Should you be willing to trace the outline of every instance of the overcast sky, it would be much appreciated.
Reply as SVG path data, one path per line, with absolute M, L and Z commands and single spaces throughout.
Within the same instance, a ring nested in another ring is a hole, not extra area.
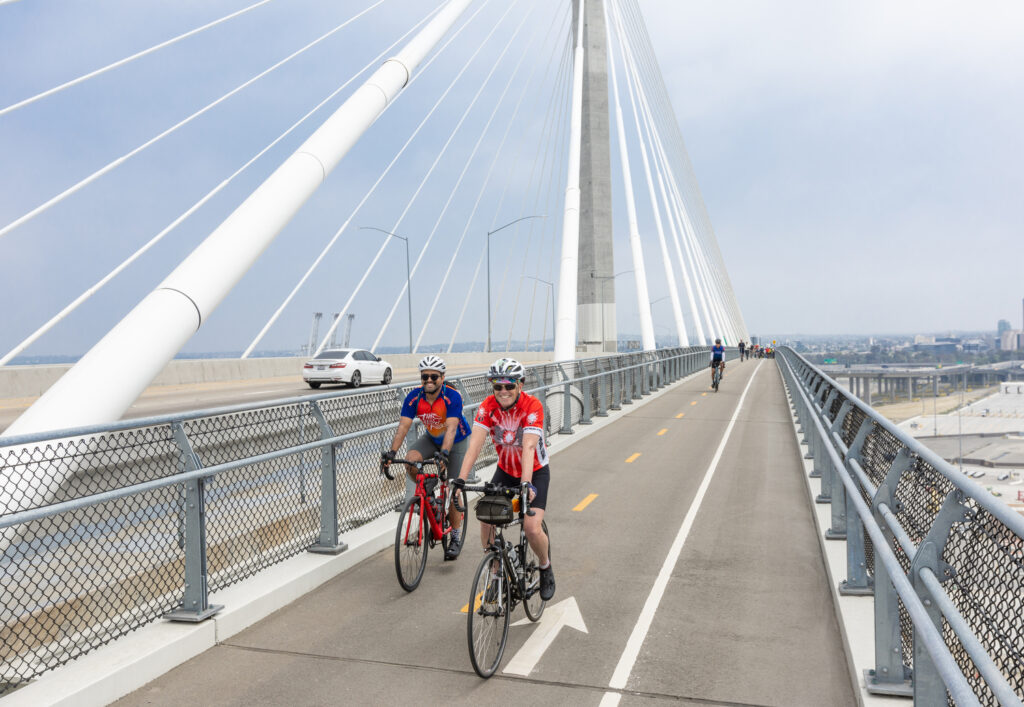
M 1019 126 L 1024 107 L 1024 6 L 1018 3 L 888 2 L 704 2 L 639 0 L 743 315 L 753 334 L 881 333 L 993 328 L 1000 317 L 1020 326 L 1024 141 Z M 259 347 L 294 350 L 308 338 L 312 311 L 339 311 L 376 254 L 380 234 L 354 229 L 367 224 L 409 236 L 413 262 L 436 222 L 438 231 L 413 282 L 415 337 L 454 256 L 455 270 L 422 341 L 447 344 L 467 300 L 458 340 L 481 340 L 487 335 L 484 275 L 467 295 L 488 230 L 525 214 L 554 214 L 493 237 L 494 339 L 540 337 L 548 288 L 529 278 L 553 280 L 563 174 L 565 9 L 545 0 L 492 1 L 372 128 L 186 347 L 186 351 L 240 351 L 248 345 L 463 66 L 467 72 Z M 53 208 L 0 239 L 0 356 L 132 253 L 414 25 L 436 2 L 389 0 L 356 22 Z M 217 28 L 0 118 L 0 228 L 362 10 L 374 2 L 273 1 Z M 175 2 L 25 0 L 0 6 L 0 108 L 251 4 L 243 0 L 199 0 Z M 365 78 L 366 74 L 286 139 L 25 354 L 82 354 L 149 292 Z M 403 245 L 393 241 L 352 306 L 354 343 L 368 346 L 376 339 L 406 277 Z M 667 293 L 648 212 L 640 214 L 652 300 Z M 616 271 L 631 268 L 621 193 L 615 193 Z M 619 290 L 620 331 L 634 334 L 637 307 L 626 275 Z M 419 196 L 411 198 L 479 88 L 482 93 Z M 403 300 L 380 342 L 397 347 L 408 340 Z M 672 333 L 670 309 L 655 304 L 656 333 Z

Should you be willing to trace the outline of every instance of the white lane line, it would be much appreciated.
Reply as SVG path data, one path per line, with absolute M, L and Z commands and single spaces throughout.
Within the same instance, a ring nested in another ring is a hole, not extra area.
M 759 361 L 741 396 L 721 441 L 682 524 L 653 586 L 610 681 L 609 686 L 614 689 L 624 689 L 636 661 L 684 544 L 692 527 L 695 518 L 717 467 L 746 396 L 762 362 Z M 616 705 L 618 700 L 609 696 L 616 693 L 607 693 L 601 705 Z

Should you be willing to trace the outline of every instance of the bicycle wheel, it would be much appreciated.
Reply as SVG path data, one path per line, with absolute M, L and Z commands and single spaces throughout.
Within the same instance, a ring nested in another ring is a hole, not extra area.
M 506 643 L 509 627 L 511 599 L 511 588 L 503 568 L 499 569 L 496 576 L 492 578 L 492 565 L 501 563 L 499 552 L 493 551 L 486 553 L 477 570 L 471 589 L 467 628 L 467 636 L 472 665 L 477 674 L 488 679 L 496 670 L 501 660 Z
M 535 622 L 539 620 L 543 614 L 546 602 L 540 597 L 538 559 L 531 547 L 527 543 L 526 559 L 524 564 L 525 574 L 525 595 L 523 602 L 525 613 L 530 620 Z M 548 540 L 548 553 L 550 562 L 552 547 L 546 521 L 542 521 L 542 529 Z
M 395 547 L 395 568 L 399 583 L 408 592 L 415 590 L 420 582 L 425 568 L 428 550 L 425 534 L 426 521 L 421 512 L 419 496 L 413 496 L 403 507 L 396 530 Z

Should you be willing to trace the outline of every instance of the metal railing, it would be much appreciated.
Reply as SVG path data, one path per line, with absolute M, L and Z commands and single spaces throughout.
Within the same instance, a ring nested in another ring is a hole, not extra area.
M 369 390 L 322 394 L 17 437 L 0 438 L 0 645 L 0 696 L 52 669 L 159 618 L 201 622 L 222 608 L 209 603 L 210 594 L 302 551 L 333 553 L 344 551 L 343 533 L 389 513 L 404 496 L 404 480 L 388 481 L 378 474 L 379 453 L 390 444 L 409 385 L 398 384 Z M 534 366 L 527 370 L 527 390 L 542 399 L 547 434 L 564 434 L 708 365 L 706 346 L 612 356 Z M 449 379 L 463 395 L 468 416 L 491 391 L 485 375 Z M 476 468 L 494 463 L 494 453 L 488 444 Z
M 840 594 L 874 595 L 874 668 L 864 671 L 868 692 L 912 696 L 918 705 L 1021 705 L 1024 698 L 1024 518 L 871 408 L 791 349 L 779 348 L 780 367 L 790 393 L 815 476 L 822 480 L 818 502 L 831 504 L 831 526 L 824 536 L 846 541 L 847 577 L 839 586 Z

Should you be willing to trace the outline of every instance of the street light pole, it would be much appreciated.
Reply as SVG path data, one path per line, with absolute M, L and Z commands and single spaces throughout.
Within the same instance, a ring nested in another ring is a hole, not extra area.
M 611 276 L 598 276 L 590 273 L 592 279 L 597 279 L 602 280 L 601 287 L 601 299 L 602 303 L 601 312 L 602 325 L 601 327 L 602 351 L 604 348 L 606 338 L 605 329 L 605 288 L 608 281 L 613 280 L 619 276 L 633 272 L 633 269 L 618 272 Z
M 554 343 L 554 314 L 553 291 L 554 283 L 532 276 L 525 276 L 528 278 L 549 286 L 549 295 L 552 311 L 552 337 Z M 543 332 L 546 327 L 547 322 L 545 320 L 545 327 L 542 327 L 542 352 L 544 349 L 544 342 L 543 338 L 544 336 Z
M 407 238 L 376 227 L 364 226 L 359 230 L 375 230 L 405 241 L 406 260 L 407 268 L 407 301 L 408 317 L 409 339 L 409 354 L 413 353 L 412 315 L 411 306 L 411 276 L 409 250 L 409 242 Z
M 503 225 L 498 228 L 487 232 L 487 242 L 486 246 L 487 258 L 487 332 L 485 352 L 491 352 L 491 337 L 492 331 L 491 312 L 490 251 L 490 237 L 494 234 L 510 226 L 523 220 L 535 218 L 545 218 L 545 215 L 530 215 L 521 217 Z

